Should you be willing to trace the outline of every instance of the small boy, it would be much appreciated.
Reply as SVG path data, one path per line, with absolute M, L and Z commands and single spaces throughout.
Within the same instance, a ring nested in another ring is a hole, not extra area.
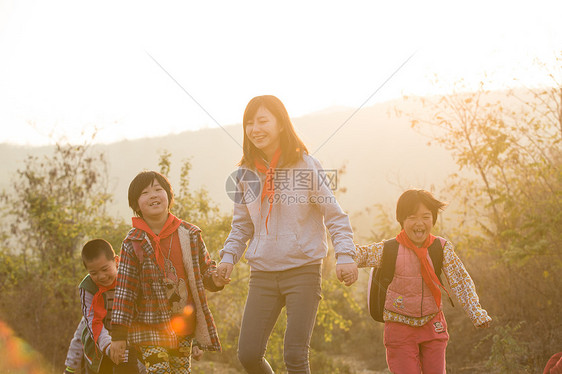
M 116 283 L 118 259 L 110 243 L 102 239 L 95 239 L 86 243 L 82 250 L 82 260 L 88 274 L 82 281 L 79 286 L 82 313 L 86 322 L 86 327 L 82 333 L 82 340 L 87 373 L 109 374 L 114 373 L 138 373 L 137 362 L 135 350 L 129 350 L 128 356 L 123 363 L 114 363 L 110 358 L 111 337 L 109 333 L 111 326 L 112 307 Z

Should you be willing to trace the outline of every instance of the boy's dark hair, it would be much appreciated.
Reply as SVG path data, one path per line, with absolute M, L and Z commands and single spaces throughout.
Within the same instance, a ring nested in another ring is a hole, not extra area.
M 433 226 L 436 223 L 438 215 L 438 211 L 443 209 L 447 204 L 438 200 L 428 191 L 420 189 L 411 189 L 404 192 L 398 199 L 396 211 L 396 218 L 403 229 L 403 221 L 410 215 L 414 214 L 422 203 L 427 208 L 432 212 L 433 218 Z
M 129 185 L 128 194 L 128 201 L 131 208 L 138 217 L 142 217 L 142 213 L 138 205 L 138 200 L 143 190 L 147 187 L 153 184 L 154 180 L 157 180 L 161 187 L 165 190 L 168 197 L 168 211 L 173 204 L 174 194 L 170 182 L 165 176 L 158 172 L 154 171 L 142 171 L 137 175 Z
M 101 255 L 105 255 L 106 259 L 112 261 L 115 257 L 115 253 L 110 243 L 103 239 L 94 239 L 89 241 L 83 246 L 81 254 L 84 266 L 86 267 L 86 262 L 91 261 L 97 258 Z

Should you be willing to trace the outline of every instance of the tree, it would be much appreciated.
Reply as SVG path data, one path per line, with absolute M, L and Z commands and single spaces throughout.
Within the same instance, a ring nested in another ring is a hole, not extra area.
M 484 284 L 492 284 L 481 297 L 490 305 L 497 322 L 509 327 L 496 329 L 492 345 L 492 352 L 501 352 L 499 345 L 509 341 L 510 347 L 524 353 L 516 363 L 498 362 L 504 356 L 497 354 L 490 356 L 488 367 L 497 370 L 515 365 L 519 370 L 539 366 L 562 342 L 559 334 L 553 335 L 551 331 L 557 331 L 562 323 L 560 312 L 562 296 L 559 274 L 562 267 L 562 116 L 562 53 L 557 59 L 557 69 L 548 71 L 553 85 L 536 89 L 524 89 L 490 92 L 483 82 L 476 92 L 462 92 L 462 82 L 452 94 L 421 102 L 432 113 L 428 119 L 412 114 L 412 126 L 434 142 L 450 150 L 460 170 L 451 177 L 451 183 L 445 188 L 460 211 L 461 223 L 448 231 L 457 243 L 458 250 L 465 253 L 480 272 L 475 276 Z
M 111 218 L 104 210 L 111 197 L 106 191 L 106 165 L 102 154 L 93 154 L 88 145 L 57 144 L 51 156 L 26 158 L 23 169 L 17 171 L 11 187 L 0 195 L 2 206 L 4 227 L 9 229 L 3 232 L 0 253 L 2 264 L 0 268 L 0 317 L 9 323 L 16 332 L 42 353 L 53 366 L 58 367 L 63 363 L 69 341 L 80 318 L 80 305 L 76 287 L 85 273 L 79 255 L 82 244 L 93 236 L 107 238 L 116 248 L 127 229 L 122 220 Z

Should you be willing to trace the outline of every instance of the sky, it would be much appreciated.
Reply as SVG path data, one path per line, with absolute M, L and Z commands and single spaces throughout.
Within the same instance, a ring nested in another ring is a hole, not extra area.
M 61 141 L 85 142 L 96 132 L 94 141 L 103 143 L 230 125 L 240 123 L 245 106 L 252 96 L 274 94 L 284 102 L 291 116 L 296 117 L 338 106 L 357 108 L 409 95 L 424 95 L 446 92 L 456 80 L 463 79 L 469 89 L 486 76 L 492 88 L 521 85 L 532 86 L 547 84 L 532 62 L 537 58 L 549 63 L 562 48 L 562 29 L 559 18 L 562 8 L 560 1 L 333 1 L 172 1 L 154 2 L 132 1 L 66 1 L 0 0 L 0 143 L 40 145 Z

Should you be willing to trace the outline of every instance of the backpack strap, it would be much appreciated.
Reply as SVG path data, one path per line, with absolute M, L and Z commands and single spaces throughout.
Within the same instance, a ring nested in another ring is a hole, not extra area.
M 437 237 L 432 244 L 432 245 L 428 247 L 428 252 L 433 264 L 434 269 L 435 273 L 441 282 L 441 278 L 443 259 L 443 247 L 441 241 L 439 237 Z
M 398 243 L 395 239 L 391 239 L 384 242 L 383 253 L 380 267 L 371 269 L 371 272 L 368 287 L 368 307 L 371 317 L 378 322 L 384 322 L 383 315 L 384 308 L 386 297 L 387 289 L 394 276 L 396 261 L 398 250 Z
M 437 237 L 432 244 L 428 249 L 429 255 L 433 264 L 434 270 L 444 290 L 446 291 L 449 301 L 453 307 L 455 306 L 453 301 L 448 292 L 443 285 L 443 281 L 441 276 L 442 272 L 443 258 L 443 251 L 444 245 L 446 242 L 445 238 Z
M 142 265 L 144 258 L 144 252 L 141 246 L 141 241 L 136 240 L 132 240 L 131 242 L 135 253 L 138 259 L 140 265 L 141 264 Z
M 391 239 L 384 242 L 383 252 L 380 270 L 380 281 L 382 285 L 385 289 L 385 293 L 388 286 L 391 283 L 394 276 L 395 269 L 398 250 L 399 245 L 396 239 Z

